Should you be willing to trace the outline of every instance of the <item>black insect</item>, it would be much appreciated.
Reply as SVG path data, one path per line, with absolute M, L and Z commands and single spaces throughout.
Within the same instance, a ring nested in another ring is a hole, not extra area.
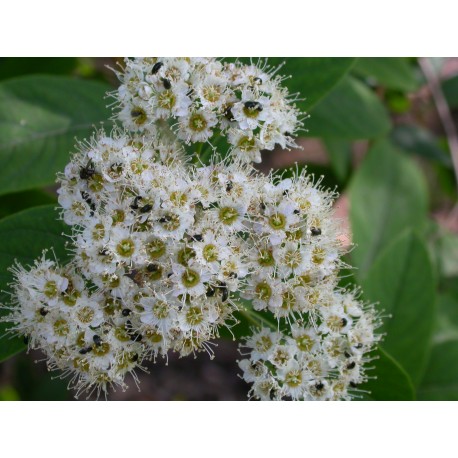
M 342 318 L 341 320 L 341 324 L 343 328 L 344 327 L 346 326 L 348 322 L 346 318 Z
M 169 80 L 165 78 L 161 78 L 161 80 L 163 84 L 165 89 L 167 90 L 171 89 L 171 85 L 172 87 L 170 80 Z
M 157 272 L 160 268 L 161 267 L 157 264 L 148 264 L 147 268 L 146 268 L 148 272 L 152 273 Z
M 142 339 L 143 338 L 141 334 L 136 333 L 132 333 L 130 336 L 130 340 L 134 341 L 135 342 L 140 342 Z
M 320 228 L 312 227 L 311 228 L 311 235 L 313 236 L 317 236 L 322 234 L 320 233 L 322 233 Z
M 131 116 L 134 118 L 140 118 L 144 116 L 145 116 L 145 112 L 142 110 L 138 108 L 135 108 L 131 110 Z
M 209 297 L 214 297 L 214 296 L 216 292 L 216 290 L 212 287 L 211 286 L 207 289 L 206 294 L 206 296 Z
M 197 234 L 193 236 L 191 236 L 192 241 L 200 242 L 204 239 L 203 238 L 202 234 Z
M 352 362 L 347 365 L 347 369 L 349 369 L 350 370 L 355 368 L 356 364 L 354 361 Z
M 263 82 L 261 78 L 260 77 L 256 77 L 252 80 L 258 84 L 262 84 Z
M 231 122 L 235 121 L 234 114 L 233 116 L 232 110 L 232 106 L 230 106 L 226 108 L 224 112 L 224 115 L 227 120 Z
M 363 345 L 362 343 L 357 343 L 359 344 L 355 345 L 355 348 L 360 349 L 364 346 Z
M 96 346 L 100 346 L 102 345 L 102 341 L 100 336 L 96 335 L 94 335 L 93 338 L 93 340 Z
M 88 193 L 84 191 L 81 191 L 81 195 L 84 201 L 89 205 L 90 209 L 91 209 L 90 216 L 93 216 L 96 209 L 96 207 L 92 200 L 91 199 Z
M 152 69 L 151 74 L 156 74 L 164 64 L 162 64 L 164 63 L 159 61 L 155 63 Z
M 121 312 L 124 317 L 126 317 L 130 315 L 131 314 L 131 310 L 126 308 L 121 311 L 123 312 Z
M 238 274 L 235 272 L 230 272 L 229 277 L 232 278 L 238 278 Z
M 230 193 L 229 192 L 233 189 L 233 182 L 229 180 L 227 183 L 226 188 L 226 192 Z
M 137 283 L 138 275 L 140 273 L 138 269 L 132 269 L 131 271 L 124 274 L 124 276 L 129 278 L 135 283 Z
M 350 358 L 351 356 L 352 355 L 348 352 L 346 351 L 345 350 L 344 355 L 346 358 Z
M 262 105 L 258 102 L 254 101 L 246 101 L 244 105 L 246 109 L 254 111 L 254 110 L 258 110 L 256 111 L 261 112 L 263 109 Z
M 158 220 L 159 222 L 160 223 L 166 223 L 171 221 L 171 217 L 167 215 L 162 217 Z
M 84 180 L 88 180 L 89 179 L 95 174 L 95 170 L 93 166 L 91 161 L 90 160 L 86 166 L 81 168 L 79 174 L 80 178 Z
M 137 210 L 139 207 L 138 202 L 144 198 L 141 196 L 136 196 L 134 199 L 134 201 L 132 205 L 130 205 L 130 209 L 131 207 L 132 209 Z
M 39 310 L 40 315 L 44 317 L 45 316 L 49 313 L 49 311 L 43 307 Z
M 298 214 L 300 213 L 300 210 L 296 209 L 292 212 L 297 215 Z
M 222 291 L 222 302 L 224 302 L 228 299 L 229 295 L 229 291 L 227 287 L 226 283 L 222 282 L 220 282 L 220 286 L 219 286 Z
M 131 362 L 135 362 L 138 361 L 139 357 L 139 355 L 138 354 L 134 354 L 131 359 Z
M 147 204 L 143 206 L 140 210 L 141 213 L 146 213 L 152 210 L 152 208 L 153 208 L 151 204 Z
M 90 347 L 84 348 L 83 347 L 80 351 L 79 349 L 79 353 L 83 355 L 88 353 L 88 352 L 92 351 L 92 347 L 88 346 Z
M 130 272 L 123 274 L 132 280 L 136 285 L 141 286 L 142 284 L 142 280 L 140 272 L 138 269 L 132 269 Z
M 320 391 L 324 388 L 324 384 L 322 382 L 318 382 L 315 386 L 315 388 L 319 391 Z

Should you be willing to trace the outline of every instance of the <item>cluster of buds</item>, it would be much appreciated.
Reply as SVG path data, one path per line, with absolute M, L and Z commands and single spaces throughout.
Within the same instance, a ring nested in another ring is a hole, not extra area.
M 303 171 L 288 178 L 258 174 L 250 163 L 259 159 L 259 150 L 295 144 L 290 136 L 299 126 L 297 109 L 291 105 L 275 71 L 253 65 L 225 64 L 214 59 L 128 59 L 119 77 L 123 83 L 117 92 L 121 108 L 116 116 L 125 124 L 108 135 L 99 130 L 89 142 L 81 143 L 60 177 L 59 202 L 63 221 L 72 227 L 71 244 L 72 260 L 64 267 L 44 255 L 29 269 L 14 265 L 13 299 L 8 320 L 14 333 L 27 336 L 30 347 L 44 350 L 50 369 L 60 369 L 77 391 L 106 393 L 109 387 L 126 388 L 125 377 L 130 373 L 137 384 L 136 369 L 144 370 L 143 361 L 166 357 L 170 350 L 184 356 L 205 350 L 213 358 L 213 342 L 222 327 L 232 329 L 237 323 L 234 313 L 246 314 L 259 325 L 241 346 L 243 379 L 254 384 L 249 395 L 261 399 L 350 399 L 356 385 L 366 380 L 364 365 L 378 337 L 373 333 L 379 323 L 373 308 L 360 304 L 354 293 L 337 289 L 342 250 L 339 241 L 339 227 L 331 212 L 336 193 L 324 190 Z M 181 142 L 205 142 L 213 136 L 213 128 L 226 135 L 232 150 L 221 159 L 212 146 L 209 162 L 191 161 Z M 253 140 L 254 149 L 240 149 L 240 138 Z

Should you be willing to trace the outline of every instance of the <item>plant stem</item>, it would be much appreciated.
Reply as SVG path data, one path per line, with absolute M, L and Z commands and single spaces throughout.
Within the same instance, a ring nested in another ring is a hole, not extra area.
M 452 159 L 456 180 L 458 185 L 458 133 L 453 121 L 453 119 L 449 107 L 442 90 L 439 79 L 429 58 L 420 58 L 419 61 L 420 66 L 426 78 L 434 101 L 440 118 L 446 134 Z

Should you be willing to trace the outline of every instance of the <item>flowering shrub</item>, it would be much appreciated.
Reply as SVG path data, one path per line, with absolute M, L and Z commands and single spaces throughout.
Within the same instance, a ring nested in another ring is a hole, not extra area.
M 11 330 L 28 337 L 30 348 L 41 348 L 47 356 L 49 368 L 62 370 L 78 393 L 83 390 L 105 392 L 113 384 L 125 388 L 125 375 L 142 368 L 142 362 L 175 351 L 182 356 L 205 350 L 213 357 L 212 343 L 222 326 L 235 327 L 234 311 L 246 308 L 268 316 L 275 330 L 253 328 L 253 334 L 244 342 L 240 366 L 245 380 L 253 385 L 250 394 L 259 399 L 351 399 L 351 388 L 365 380 L 365 354 L 373 349 L 378 321 L 372 307 L 364 307 L 351 292 L 336 288 L 340 262 L 339 227 L 332 217 L 333 192 L 322 190 L 305 172 L 295 174 L 291 180 L 255 172 L 250 162 L 261 162 L 260 150 L 295 145 L 293 137 L 300 125 L 298 109 L 292 104 L 276 70 L 264 65 L 225 64 L 215 59 L 152 58 L 125 60 L 125 68 L 117 74 L 122 83 L 114 97 L 118 101 L 115 116 L 124 125 L 109 136 L 101 130 L 88 143 L 82 143 L 60 178 L 59 201 L 64 222 L 73 228 L 70 249 L 74 258 L 64 267 L 43 255 L 30 270 L 16 264 L 12 312 L 4 319 L 15 323 Z M 211 153 L 205 164 L 203 154 L 187 157 L 180 142 L 206 144 Z M 229 151 L 218 152 L 211 143 L 216 131 L 228 139 Z
M 400 380 L 395 398 L 409 397 L 423 374 L 427 348 L 419 345 L 418 359 L 408 356 L 410 347 L 401 344 L 417 331 L 426 336 L 430 331 L 414 324 L 409 315 L 398 312 L 399 296 L 408 303 L 411 282 L 402 280 L 405 272 L 392 264 L 394 258 L 425 267 L 417 276 L 425 289 L 417 310 L 431 318 L 433 277 L 423 245 L 410 233 L 372 263 L 387 238 L 378 226 L 391 225 L 388 207 L 384 219 L 367 220 L 373 208 L 391 201 L 377 194 L 377 180 L 354 182 L 350 192 L 360 187 L 352 204 L 354 235 L 360 246 L 352 258 L 360 269 L 364 294 L 354 281 L 344 282 L 350 271 L 348 248 L 341 243 L 346 230 L 334 213 L 338 192 L 324 184 L 326 180 L 298 166 L 263 173 L 257 164 L 270 155 L 280 155 L 282 149 L 299 148 L 296 138 L 320 118 L 319 110 L 309 119 L 302 104 L 308 93 L 296 93 L 295 77 L 282 77 L 283 65 L 270 64 L 265 60 L 229 60 L 209 58 L 128 58 L 114 71 L 120 87 L 107 93 L 114 127 L 99 127 L 81 136 L 67 164 L 58 171 L 58 213 L 65 231 L 65 251 L 59 233 L 54 243 L 40 246 L 41 256 L 23 256 L 12 265 L 9 300 L 3 300 L 0 322 L 7 337 L 24 337 L 29 350 L 38 349 L 44 353 L 48 368 L 67 380 L 75 396 L 108 396 L 111 389 L 127 390 L 129 378 L 139 385 L 139 371 L 147 371 L 148 362 L 165 363 L 172 352 L 184 357 L 203 352 L 217 360 L 216 339 L 229 332 L 239 344 L 238 374 L 247 384 L 248 398 L 264 400 L 347 400 L 369 396 L 381 397 L 391 377 Z M 401 191 L 414 182 L 418 173 L 386 146 L 378 142 L 363 164 L 373 178 L 394 166 L 393 187 Z M 396 209 L 409 208 L 404 217 L 411 225 L 410 208 L 423 207 L 421 184 L 409 207 L 402 198 L 389 204 Z M 334 91 L 346 88 L 359 85 L 347 78 Z M 399 361 L 379 346 L 383 335 L 388 349 Z M 397 293 L 383 295 L 388 283 Z M 85 96 L 81 94 L 72 102 L 77 105 Z M 378 147 L 386 160 L 379 160 Z M 20 119 L 27 129 L 29 119 Z

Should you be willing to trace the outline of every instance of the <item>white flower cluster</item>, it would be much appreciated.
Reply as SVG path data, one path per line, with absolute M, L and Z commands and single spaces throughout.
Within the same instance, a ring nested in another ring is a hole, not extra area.
M 263 400 L 280 400 L 284 399 L 301 400 L 349 400 L 352 396 L 351 391 L 367 379 L 364 373 L 364 364 L 370 360 L 366 354 L 372 350 L 374 342 L 379 338 L 373 334 L 379 323 L 371 308 L 364 310 L 351 292 L 329 290 L 326 298 L 321 299 L 319 308 L 315 306 L 315 313 L 302 316 L 309 321 L 297 320 L 291 325 L 288 334 L 265 328 L 255 330 L 244 346 L 248 349 L 249 358 L 241 360 L 239 364 L 245 381 L 253 384 L 250 394 L 255 398 Z
M 6 319 L 14 324 L 11 330 L 28 338 L 30 348 L 41 348 L 47 355 L 49 367 L 71 376 L 71 385 L 79 392 L 96 390 L 99 394 L 111 386 L 126 389 L 125 376 L 130 373 L 137 384 L 135 369 L 145 370 L 141 363 L 174 351 L 183 356 L 206 350 L 212 356 L 212 343 L 222 326 L 231 329 L 237 322 L 234 313 L 247 314 L 262 326 L 242 346 L 246 359 L 239 362 L 245 380 L 253 385 L 251 396 L 262 399 L 350 399 L 352 388 L 365 380 L 364 364 L 378 337 L 373 333 L 379 322 L 371 307 L 363 307 L 354 294 L 337 288 L 342 251 L 338 240 L 339 228 L 331 213 L 335 193 L 324 190 L 303 171 L 294 173 L 291 179 L 256 173 L 250 162 L 258 159 L 259 149 L 293 144 L 287 132 L 296 130 L 298 111 L 287 103 L 287 91 L 279 88 L 280 78 L 253 65 L 225 64 L 213 59 L 157 59 L 126 60 L 126 71 L 119 75 L 123 83 L 118 92 L 121 105 L 120 118 L 131 132 L 115 128 L 110 137 L 102 131 L 81 146 L 60 177 L 59 201 L 63 220 L 72 227 L 72 261 L 63 267 L 43 256 L 29 271 L 16 264 L 11 313 Z M 199 161 L 191 163 L 179 141 L 201 142 L 210 138 L 214 125 L 228 138 L 234 153 L 221 160 L 215 153 L 206 165 Z M 256 139 L 256 153 L 240 150 L 237 135 Z M 157 124 L 178 119 L 177 139 Z M 189 130 L 198 117 L 205 125 L 198 135 Z M 266 143 L 267 130 L 277 136 L 273 143 Z M 275 323 L 273 332 L 261 324 Z M 161 103 L 167 95 L 170 108 Z
M 125 60 L 123 70 L 116 73 L 122 84 L 114 95 L 120 108 L 117 117 L 128 130 L 155 133 L 158 121 L 175 120 L 174 127 L 178 137 L 187 143 L 206 142 L 219 133 L 226 137 L 234 155 L 246 162 L 261 162 L 260 150 L 273 150 L 276 144 L 284 148 L 296 146 L 294 140 L 295 134 L 302 125 L 300 112 L 294 105 L 295 95 L 290 95 L 287 89 L 281 86 L 283 78 L 275 74 L 279 70 L 266 65 L 244 65 L 239 62 L 225 63 L 213 58 L 139 58 Z

